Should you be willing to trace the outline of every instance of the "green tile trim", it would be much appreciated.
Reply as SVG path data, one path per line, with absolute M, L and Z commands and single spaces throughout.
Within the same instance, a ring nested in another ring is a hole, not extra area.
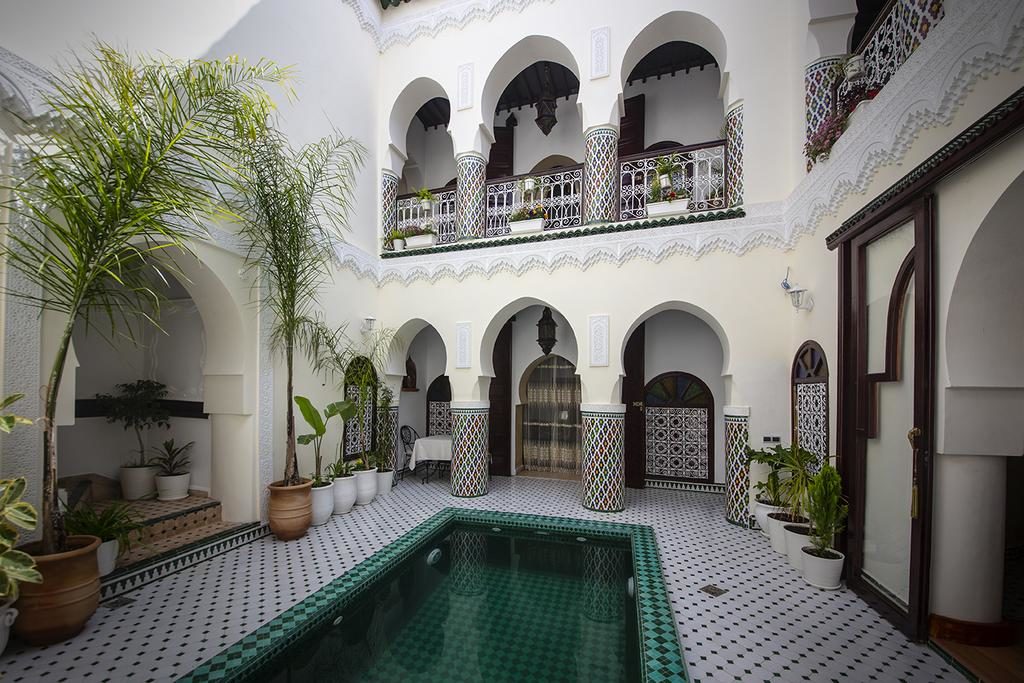
M 683 225 L 722 220 L 742 218 L 747 216 L 742 208 L 732 208 L 726 210 L 703 212 L 681 216 L 602 224 L 572 228 L 563 228 L 535 234 L 509 237 L 482 238 L 425 248 L 400 251 L 385 251 L 381 253 L 381 259 L 393 259 L 431 254 L 435 254 L 557 240 L 594 235 L 617 233 L 677 225 Z
M 453 522 L 551 531 L 630 540 L 632 547 L 643 680 L 652 683 L 689 681 L 679 644 L 673 610 L 664 581 L 654 532 L 652 527 L 611 522 L 456 508 L 445 508 L 333 581 L 205 662 L 179 680 L 188 683 L 253 680 L 263 666 L 304 636 L 338 615 L 372 583 L 417 550 L 442 527 Z

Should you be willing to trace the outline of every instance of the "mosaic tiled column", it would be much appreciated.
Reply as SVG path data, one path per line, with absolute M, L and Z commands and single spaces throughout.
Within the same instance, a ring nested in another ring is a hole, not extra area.
M 456 192 L 455 221 L 458 238 L 484 236 L 486 224 L 486 200 L 485 196 L 486 162 L 483 156 L 475 152 L 461 153 L 456 158 L 457 180 Z
M 391 405 L 387 409 L 377 408 L 377 435 L 378 443 L 388 455 L 387 467 L 394 469 L 395 463 L 396 445 L 398 441 L 398 429 L 399 425 L 398 414 L 398 405 Z
M 474 497 L 486 494 L 489 482 L 488 450 L 489 401 L 459 401 L 451 403 L 452 421 L 452 457 L 450 478 L 452 495 L 459 497 Z
M 624 456 L 624 422 L 625 404 L 583 404 L 581 408 L 582 419 L 582 504 L 587 509 L 604 512 L 620 511 L 624 509 L 625 497 Z
M 810 139 L 812 135 L 831 114 L 834 106 L 834 67 L 843 60 L 842 54 L 822 58 L 812 63 L 805 68 L 805 101 L 806 139 Z M 808 160 L 807 165 L 808 171 L 813 166 L 813 162 Z
M 749 492 L 750 488 L 749 467 L 746 452 L 749 441 L 749 408 L 738 406 L 726 406 L 724 410 L 725 430 L 726 470 L 726 518 L 728 522 L 749 528 L 750 512 Z
M 726 114 L 726 157 L 727 179 L 727 205 L 731 207 L 743 204 L 743 105 L 740 103 L 733 106 Z
M 381 205 L 382 227 L 382 236 L 387 238 L 397 226 L 397 191 L 399 178 L 395 173 L 387 169 L 383 169 L 381 177 Z
M 595 128 L 588 131 L 585 137 L 584 186 L 584 223 L 609 222 L 617 220 L 619 202 L 618 163 L 618 130 L 612 126 Z

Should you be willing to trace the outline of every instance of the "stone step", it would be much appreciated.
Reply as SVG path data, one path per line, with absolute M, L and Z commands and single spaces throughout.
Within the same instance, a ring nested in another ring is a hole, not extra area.
M 184 499 L 176 501 L 143 500 L 133 501 L 101 501 L 94 504 L 99 510 L 115 502 L 125 503 L 131 510 L 136 519 L 143 523 L 145 528 L 132 534 L 133 552 L 136 545 L 153 545 L 180 534 L 196 531 L 211 525 L 217 528 L 206 535 L 213 535 L 224 528 L 217 526 L 222 524 L 221 505 L 219 501 L 205 496 L 191 495 Z

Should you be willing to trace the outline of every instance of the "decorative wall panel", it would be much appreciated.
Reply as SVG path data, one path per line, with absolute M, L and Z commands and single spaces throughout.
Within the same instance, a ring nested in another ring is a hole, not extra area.
M 828 460 L 828 398 L 827 383 L 821 382 L 796 384 L 794 388 L 795 394 L 795 422 L 796 442 L 803 448 L 817 456 L 816 472 Z
M 398 430 L 399 426 L 398 415 L 398 405 L 391 405 L 386 410 L 378 407 L 377 414 L 377 435 L 378 443 L 388 456 L 387 467 L 393 469 L 395 464 L 396 445 L 398 441 Z
M 350 459 L 358 456 L 366 450 L 373 448 L 374 411 L 373 401 L 367 401 L 364 410 L 362 419 L 355 418 L 346 422 L 344 431 L 345 449 L 345 458 Z M 346 386 L 345 391 L 346 400 L 357 402 L 359 391 L 357 386 L 351 384 Z
M 726 115 L 726 141 L 727 205 L 731 207 L 743 204 L 743 105 L 741 104 L 732 108 Z
M 711 456 L 709 440 L 709 411 L 705 408 L 683 408 L 646 406 L 645 410 L 646 434 L 646 476 L 704 480 L 709 479 L 709 460 Z
M 749 441 L 748 416 L 725 415 L 726 480 L 726 518 L 729 522 L 743 526 L 749 526 L 749 492 L 750 488 L 749 467 L 746 452 Z
M 617 179 L 618 157 L 618 130 L 608 127 L 592 129 L 585 136 L 584 195 L 584 219 L 585 223 L 610 222 L 617 220 L 619 192 Z
M 581 409 L 583 433 L 582 502 L 584 507 L 597 511 L 610 512 L 624 510 L 625 496 L 624 457 L 624 405 L 609 405 L 605 406 L 586 404 Z
M 397 227 L 397 190 L 399 179 L 391 170 L 383 170 L 381 178 L 381 204 L 382 226 L 382 237 L 387 238 Z M 390 248 L 390 241 L 385 245 Z
M 486 209 L 485 186 L 486 160 L 476 153 L 459 154 L 456 160 L 457 177 L 455 217 L 456 232 L 459 238 L 484 236 L 486 225 Z
M 428 415 L 427 434 L 431 436 L 444 435 L 450 435 L 452 432 L 452 416 L 450 402 L 446 401 L 428 401 Z

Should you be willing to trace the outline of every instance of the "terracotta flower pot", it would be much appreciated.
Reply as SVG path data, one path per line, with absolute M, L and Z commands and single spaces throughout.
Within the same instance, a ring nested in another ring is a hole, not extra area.
M 100 545 L 100 538 L 85 535 L 67 537 L 68 551 L 47 555 L 34 555 L 39 549 L 39 543 L 28 544 L 24 550 L 33 555 L 43 579 L 41 584 L 22 583 L 20 587 L 21 593 L 16 605 L 19 615 L 14 625 L 14 634 L 29 645 L 50 645 L 66 640 L 80 633 L 98 606 L 100 595 L 100 579 L 97 560 L 97 551 Z
M 269 524 L 271 530 L 278 539 L 286 541 L 300 538 L 305 535 L 312 521 L 312 498 L 311 494 L 312 480 L 293 486 L 286 486 L 282 481 L 276 482 L 268 486 L 270 497 L 268 508 Z

